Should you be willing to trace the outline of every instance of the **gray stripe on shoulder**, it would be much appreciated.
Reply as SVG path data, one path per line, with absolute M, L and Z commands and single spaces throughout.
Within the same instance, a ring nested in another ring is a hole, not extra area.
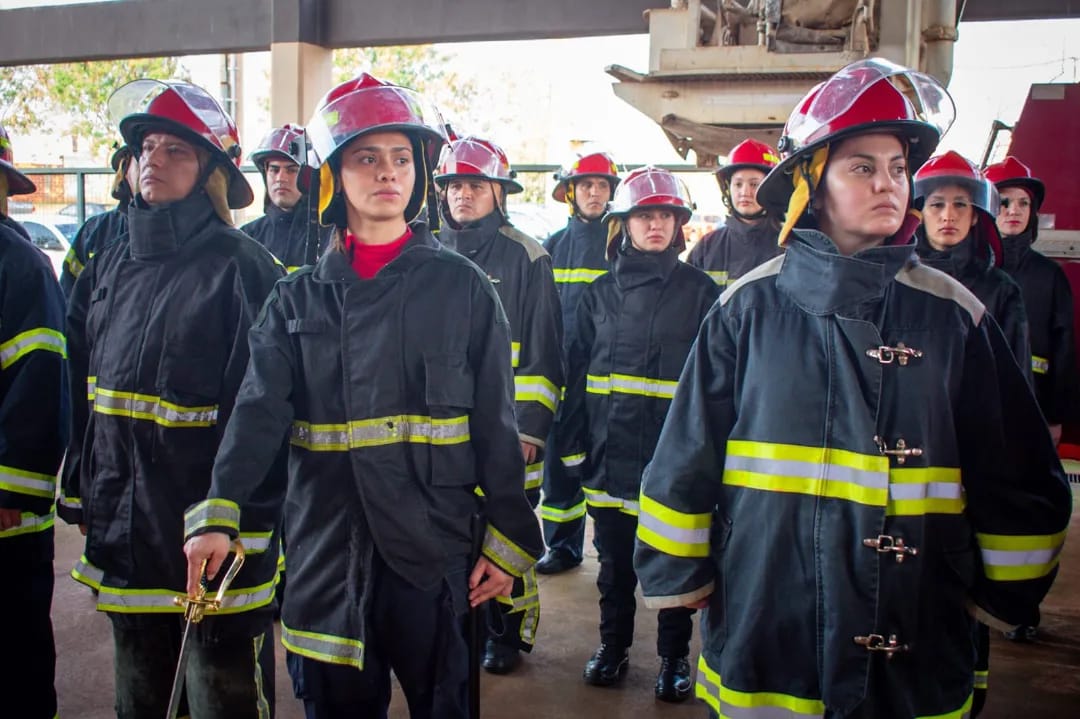
M 720 296 L 719 301 L 720 305 L 725 305 L 741 287 L 751 282 L 779 274 L 781 268 L 786 254 L 781 254 L 760 265 L 742 276 L 732 284 L 730 284 Z
M 896 280 L 902 284 L 947 300 L 951 300 L 967 311 L 976 325 L 981 322 L 986 310 L 984 305 L 962 284 L 945 273 L 917 262 L 908 264 L 897 273 Z
M 525 233 L 508 224 L 504 224 L 498 229 L 501 234 L 511 240 L 523 246 L 526 251 L 529 258 L 530 262 L 534 262 L 539 258 L 549 254 L 538 241 Z

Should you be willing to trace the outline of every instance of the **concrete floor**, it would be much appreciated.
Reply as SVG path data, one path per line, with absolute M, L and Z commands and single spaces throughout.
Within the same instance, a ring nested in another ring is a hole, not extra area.
M 623 687 L 615 689 L 588 687 L 581 680 L 582 667 L 598 643 L 597 624 L 596 558 L 589 543 L 586 561 L 581 567 L 563 575 L 539 578 L 544 611 L 537 646 L 514 676 L 482 676 L 482 713 L 485 719 L 562 719 L 581 716 L 590 719 L 689 717 L 705 717 L 704 704 L 667 705 L 653 699 L 652 686 L 658 664 L 655 655 L 655 613 L 639 607 L 635 645 L 631 652 L 631 667 Z M 990 695 L 982 719 L 1062 719 L 1080 717 L 1080 549 L 1075 538 L 1080 534 L 1080 512 L 1074 512 L 1072 542 L 1065 548 L 1058 580 L 1043 606 L 1043 621 L 1038 642 L 1018 645 L 994 636 L 991 658 Z M 112 642 L 107 619 L 96 611 L 89 591 L 66 575 L 82 550 L 82 539 L 76 528 L 57 523 L 57 579 L 53 610 L 57 649 L 57 688 L 62 719 L 106 719 L 113 716 Z M 283 651 L 278 646 L 277 719 L 303 719 L 302 706 L 292 697 Z M 406 719 L 407 713 L 401 696 L 396 696 L 389 715 L 394 719 Z M 694 660 L 698 649 L 695 637 Z

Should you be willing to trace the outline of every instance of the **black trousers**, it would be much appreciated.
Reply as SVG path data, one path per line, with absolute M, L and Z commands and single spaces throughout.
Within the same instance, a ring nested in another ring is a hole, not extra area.
M 19 556 L 12 546 L 14 540 L 0 540 L 0 570 L 4 575 L 3 587 L 0 591 L 0 624 L 5 646 L 5 667 L 0 673 L 0 715 L 32 719 L 51 719 L 57 714 L 57 700 L 54 684 L 56 654 L 50 613 L 54 584 L 53 564 L 51 560 L 35 561 Z
M 564 552 L 579 561 L 583 555 L 586 506 L 580 480 L 575 474 L 568 472 L 555 452 L 550 452 L 544 462 L 541 513 L 545 543 L 550 550 Z M 547 447 L 557 447 L 556 434 L 561 430 L 557 418 L 547 440 Z
M 363 670 L 319 661 L 293 654 L 287 657 L 296 695 L 303 700 L 307 719 L 386 719 L 391 696 L 391 669 L 397 678 L 407 701 L 411 719 L 467 719 L 468 648 L 466 634 L 468 564 L 466 557 L 432 589 L 418 589 L 393 572 L 375 552 L 374 557 L 373 595 L 368 611 Z
M 589 512 L 594 521 L 595 539 L 600 565 L 597 582 L 600 593 L 600 635 L 602 643 L 627 648 L 632 645 L 636 607 L 635 590 L 638 583 L 633 562 L 637 517 L 615 509 L 590 507 Z M 696 610 L 685 608 L 660 609 L 658 616 L 657 655 L 664 657 L 680 657 L 689 655 L 689 644 L 693 629 L 693 616 Z
M 269 629 L 253 638 L 243 635 L 215 637 L 205 642 L 196 640 L 193 632 L 188 639 L 190 647 L 179 716 L 189 715 L 194 719 L 272 719 L 274 712 L 275 683 L 274 676 L 273 631 Z M 130 614 L 108 613 L 112 621 L 115 650 L 116 711 L 118 719 L 151 719 L 165 715 L 177 666 L 183 629 L 183 617 L 173 614 Z M 230 617 L 214 618 L 228 621 Z

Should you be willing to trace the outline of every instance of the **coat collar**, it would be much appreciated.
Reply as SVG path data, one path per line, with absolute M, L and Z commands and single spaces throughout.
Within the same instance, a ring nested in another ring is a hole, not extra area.
M 678 261 L 678 250 L 672 246 L 662 252 L 650 253 L 642 252 L 631 247 L 619 250 L 615 258 L 613 271 L 616 283 L 621 290 L 628 290 L 652 282 L 666 282 Z
M 438 232 L 438 238 L 441 243 L 463 255 L 472 258 L 487 244 L 494 238 L 500 228 L 505 222 L 498 211 L 494 211 L 486 216 L 476 221 L 461 227 L 457 227 L 443 215 L 444 223 Z
M 398 256 L 377 273 L 374 279 L 384 279 L 405 273 L 414 267 L 431 259 L 441 252 L 447 252 L 434 237 L 424 222 L 417 222 L 410 225 L 413 235 L 407 242 Z M 316 281 L 332 283 L 341 282 L 364 282 L 354 271 L 347 256 L 338 248 L 332 247 L 325 252 L 315 265 L 314 276 Z
M 151 207 L 139 197 L 128 208 L 130 247 L 132 257 L 143 260 L 161 259 L 175 254 L 205 227 L 215 222 L 225 226 L 218 218 L 208 196 L 200 190 L 179 201 Z

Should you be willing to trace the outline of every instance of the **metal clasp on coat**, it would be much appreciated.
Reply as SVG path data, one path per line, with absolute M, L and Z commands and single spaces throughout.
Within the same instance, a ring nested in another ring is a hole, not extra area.
M 866 354 L 870 357 L 877 360 L 881 364 L 891 364 L 895 361 L 902 366 L 906 366 L 911 359 L 921 358 L 923 355 L 922 351 L 907 347 L 903 342 L 898 342 L 896 346 L 889 346 L 883 345 L 866 350 Z
M 879 553 L 895 553 L 895 559 L 897 563 L 902 563 L 907 555 L 916 556 L 918 552 L 917 548 L 907 546 L 902 538 L 895 538 L 889 535 L 879 535 L 875 538 L 866 538 L 862 540 L 863 545 L 869 547 L 873 548 Z
M 901 465 L 905 464 L 907 457 L 918 457 L 922 456 L 923 450 L 920 448 L 907 446 L 904 438 L 899 438 L 896 443 L 895 448 L 889 449 L 887 443 L 879 436 L 875 436 L 874 441 L 878 448 L 880 453 L 887 456 L 892 456 L 896 457 L 897 464 Z
M 865 647 L 867 651 L 873 651 L 884 652 L 889 660 L 898 652 L 910 650 L 908 645 L 899 643 L 896 635 L 890 635 L 887 640 L 884 636 L 877 634 L 872 634 L 868 636 L 858 636 L 854 637 L 854 642 L 859 645 Z

